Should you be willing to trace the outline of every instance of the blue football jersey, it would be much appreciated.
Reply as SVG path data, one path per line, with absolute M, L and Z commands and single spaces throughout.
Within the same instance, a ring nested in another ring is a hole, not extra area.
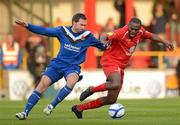
M 88 47 L 92 46 L 96 47 L 100 49 L 104 49 L 106 48 L 100 41 L 95 38 L 93 34 L 89 31 L 85 30 L 83 32 L 79 33 L 73 33 L 70 26 L 69 27 L 61 26 L 53 28 L 46 28 L 44 27 L 31 24 L 30 25 L 29 23 L 27 28 L 32 32 L 43 35 L 51 37 L 57 37 L 61 45 L 60 51 L 58 53 L 57 57 L 53 59 L 54 61 L 58 63 L 59 61 L 68 64 L 73 64 L 78 65 L 84 62 L 86 57 L 86 54 Z

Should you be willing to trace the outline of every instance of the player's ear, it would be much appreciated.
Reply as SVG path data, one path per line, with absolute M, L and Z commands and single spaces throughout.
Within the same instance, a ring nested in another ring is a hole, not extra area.
M 129 21 L 127 25 L 129 26 L 127 27 L 130 27 L 131 23 Z
M 131 26 L 130 22 L 127 24 L 129 29 Z
M 72 25 L 74 25 L 74 21 L 72 21 Z

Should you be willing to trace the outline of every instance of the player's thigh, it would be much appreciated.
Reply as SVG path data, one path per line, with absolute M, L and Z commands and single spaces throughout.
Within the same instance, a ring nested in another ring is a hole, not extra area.
M 118 70 L 120 71 L 110 73 L 110 75 L 108 77 L 108 81 L 110 81 L 109 86 L 112 86 L 112 88 L 120 88 L 121 91 L 121 89 L 123 84 L 124 74 L 124 70 Z
M 109 84 L 119 84 L 121 80 L 121 72 L 117 71 L 113 71 L 115 72 L 111 72 L 108 77 L 108 80 L 112 82 Z
M 79 79 L 80 69 L 81 68 L 77 65 L 73 65 L 69 67 L 65 70 L 65 72 L 64 76 L 67 82 L 67 86 L 71 88 L 73 88 Z
M 48 77 L 51 81 L 51 85 L 52 84 L 56 82 L 63 77 L 64 73 L 59 70 L 52 67 L 47 67 L 44 73 L 43 74 L 43 75 Z
M 103 70 L 106 76 L 108 81 L 111 81 L 114 85 L 114 83 L 118 84 L 116 83 L 120 83 L 121 70 L 118 64 L 114 63 L 108 63 L 110 64 L 103 65 Z

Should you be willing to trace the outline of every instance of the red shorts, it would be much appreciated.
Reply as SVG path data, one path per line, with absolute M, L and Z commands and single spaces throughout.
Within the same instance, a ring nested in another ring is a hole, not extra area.
M 124 76 L 124 69 L 121 69 L 118 64 L 117 62 L 112 62 L 110 63 L 106 63 L 102 64 L 102 66 L 104 73 L 106 76 L 106 78 L 108 78 L 110 74 L 116 72 L 120 72 L 121 83 L 120 90 L 122 88 Z

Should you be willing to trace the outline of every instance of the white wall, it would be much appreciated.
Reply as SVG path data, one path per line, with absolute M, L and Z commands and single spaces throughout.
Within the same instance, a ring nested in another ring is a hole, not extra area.
M 112 17 L 113 18 L 116 25 L 120 24 L 119 23 L 119 15 L 118 11 L 115 10 L 113 0 L 97 0 L 96 9 L 96 13 L 97 11 L 96 16 L 96 21 L 98 24 L 105 25 L 106 22 L 108 18 Z
M 125 70 L 125 73 L 123 86 L 118 98 L 129 99 L 133 99 L 152 98 L 164 98 L 165 96 L 165 90 L 166 92 L 165 83 L 166 73 L 163 71 L 154 71 L 150 70 L 146 71 L 142 70 L 136 71 L 129 70 Z M 100 71 L 82 71 L 83 77 L 84 77 L 83 80 L 76 84 L 75 88 L 73 90 L 70 95 L 68 95 L 66 99 L 78 99 L 80 95 L 82 92 L 83 91 L 90 86 L 96 86 L 101 84 L 105 82 L 106 78 L 102 70 L 98 70 Z M 54 84 L 55 89 L 57 89 L 62 88 L 65 84 L 66 83 L 64 79 L 62 79 L 56 84 Z M 92 96 L 87 99 L 96 99 L 94 98 L 105 96 L 107 91 L 103 92 L 101 92 L 93 94 Z

